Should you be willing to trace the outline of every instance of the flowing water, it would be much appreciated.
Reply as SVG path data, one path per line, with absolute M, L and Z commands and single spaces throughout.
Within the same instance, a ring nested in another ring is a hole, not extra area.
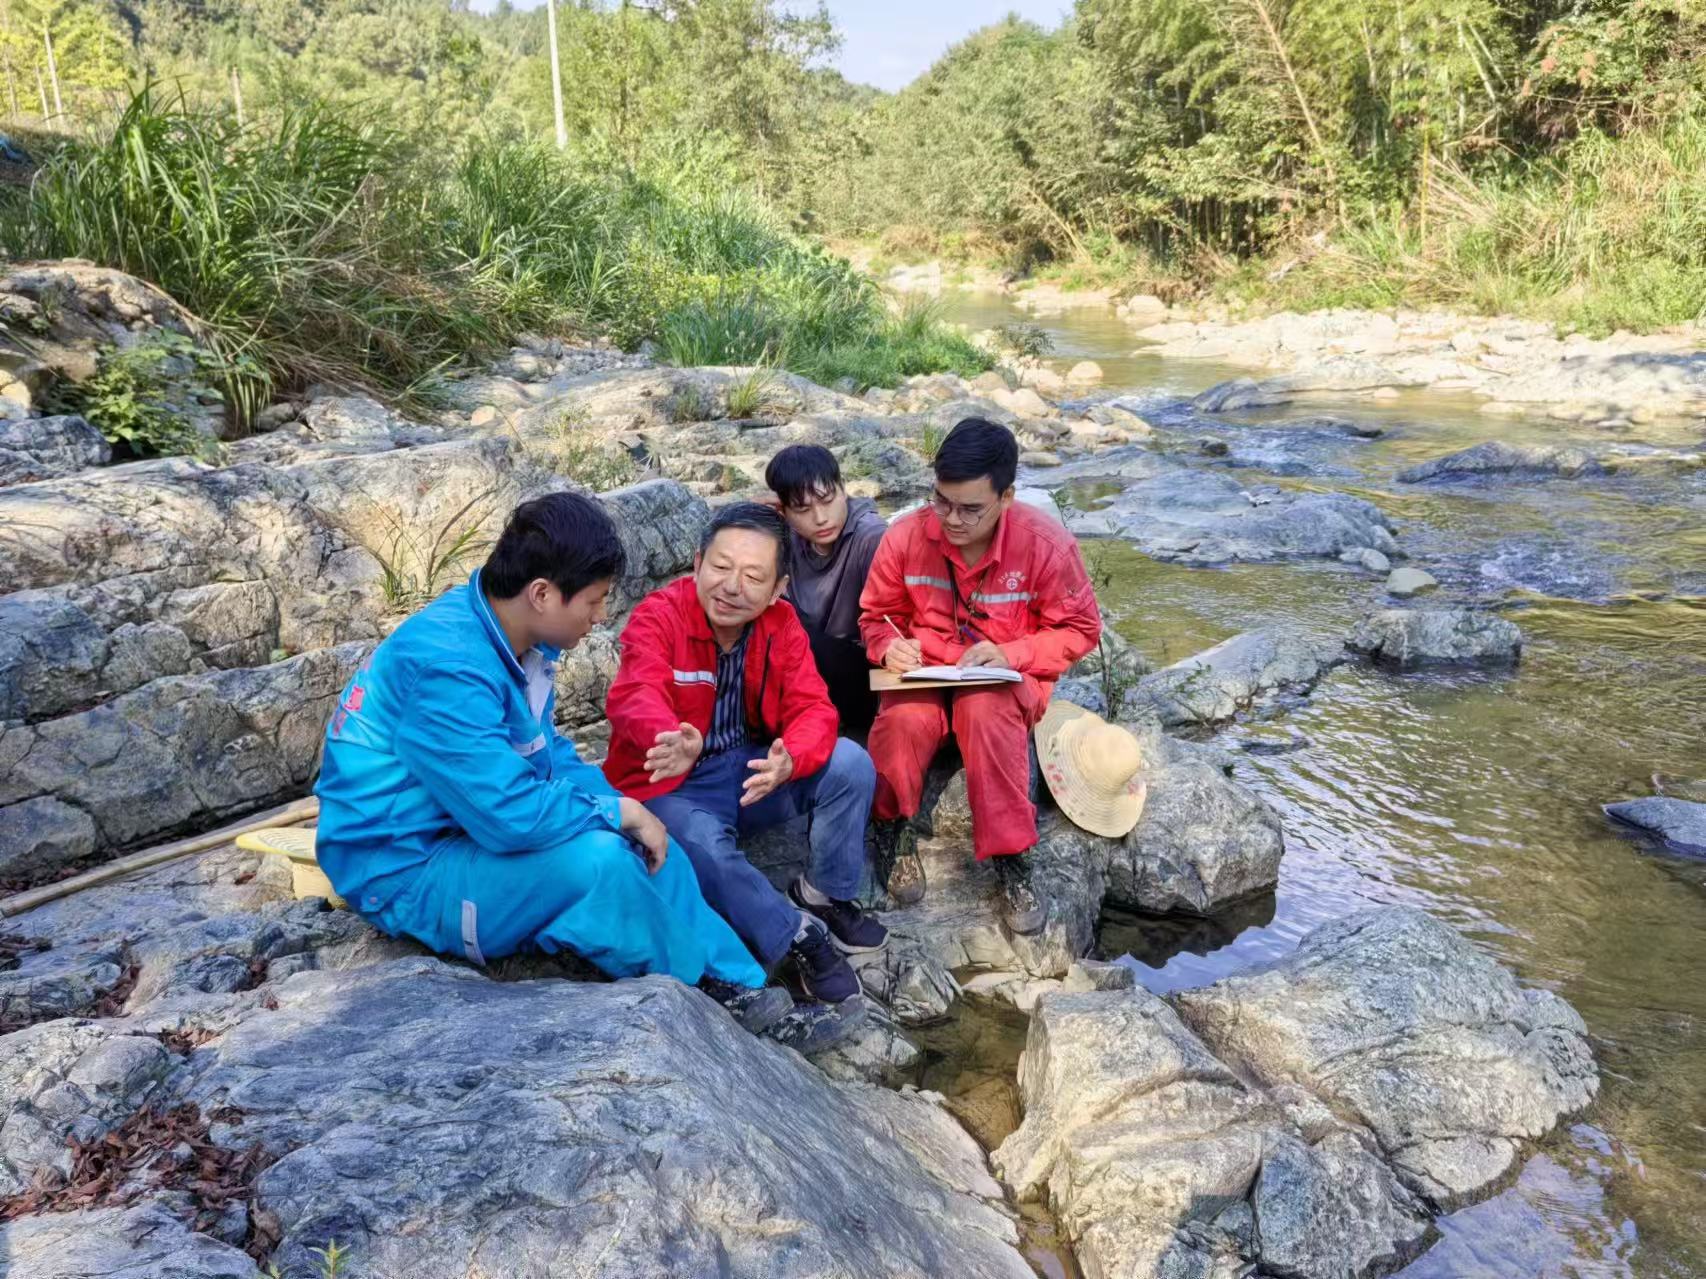
M 1706 1276 L 1706 863 L 1645 848 L 1610 829 L 1600 803 L 1650 793 L 1653 773 L 1706 778 L 1706 472 L 1408 487 L 1393 480 L 1402 467 L 1490 439 L 1644 448 L 1700 444 L 1699 425 L 1651 425 L 1611 435 L 1594 427 L 1480 415 L 1471 399 L 1424 393 L 1197 418 L 1183 397 L 1242 370 L 1134 355 L 1130 330 L 1105 308 L 1043 318 L 1060 366 L 1095 358 L 1108 375 L 1098 395 L 1125 395 L 1162 431 L 1157 443 L 1247 479 L 1346 491 L 1373 500 L 1396 522 L 1402 547 L 1452 594 L 1499 606 L 1529 637 L 1515 673 L 1395 674 L 1347 664 L 1277 720 L 1305 741 L 1297 750 L 1240 752 L 1237 773 L 1282 813 L 1288 841 L 1277 892 L 1215 921 L 1106 920 L 1102 952 L 1128 956 L 1144 985 L 1158 992 L 1204 983 L 1285 954 L 1314 926 L 1371 903 L 1410 902 L 1453 923 L 1532 982 L 1563 994 L 1586 1018 L 1604 1086 L 1594 1108 L 1546 1141 L 1509 1189 L 1441 1221 L 1439 1242 L 1403 1272 L 1404 1277 Z M 1384 599 L 1379 580 L 1329 562 L 1188 569 L 1154 562 L 1119 542 L 1089 547 L 1121 630 L 1159 665 L 1256 626 L 1287 625 L 1339 635 Z M 955 296 L 949 317 L 977 328 L 1027 317 L 998 297 Z M 1234 724 L 1218 736 L 1228 747 L 1272 741 L 1271 725 Z M 1305 420 L 1324 413 L 1383 428 L 1372 441 Z M 1230 454 L 1217 462 L 1200 453 L 1204 437 L 1226 442 Z

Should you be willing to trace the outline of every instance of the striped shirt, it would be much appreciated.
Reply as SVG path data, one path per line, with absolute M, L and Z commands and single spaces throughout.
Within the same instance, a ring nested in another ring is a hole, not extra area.
M 707 756 L 747 746 L 748 738 L 744 706 L 744 668 L 750 626 L 745 629 L 732 649 L 718 654 L 717 662 L 715 703 L 710 731 L 706 738 L 704 751 Z

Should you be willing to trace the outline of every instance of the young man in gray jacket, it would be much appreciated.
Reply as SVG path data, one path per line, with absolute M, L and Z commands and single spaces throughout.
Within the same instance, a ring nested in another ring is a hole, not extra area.
M 860 634 L 860 596 L 878 544 L 889 527 L 871 500 L 849 498 L 836 457 L 827 449 L 816 445 L 792 445 L 780 451 L 766 467 L 766 483 L 775 494 L 790 530 L 793 571 L 786 593 L 807 632 L 817 666 L 840 716 L 842 731 L 865 735 L 877 711 L 877 696 L 869 688 L 870 666 Z

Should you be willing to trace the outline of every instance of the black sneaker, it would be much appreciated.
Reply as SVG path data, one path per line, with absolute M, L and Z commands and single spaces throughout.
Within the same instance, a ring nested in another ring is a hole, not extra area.
M 783 987 L 769 986 L 755 988 L 741 986 L 707 975 L 699 981 L 698 988 L 727 1010 L 742 1027 L 753 1034 L 763 1033 L 789 1015 L 794 1007 L 792 998 Z
M 796 877 L 789 885 L 787 896 L 796 907 L 820 920 L 828 927 L 837 948 L 846 953 L 868 953 L 882 949 L 888 938 L 887 928 L 874 917 L 866 914 L 856 901 L 832 901 L 822 905 L 810 902 L 805 897 L 801 888 L 803 877 Z
M 795 1010 L 766 1032 L 766 1036 L 807 1056 L 817 1054 L 845 1043 L 859 1031 L 866 1021 L 868 1009 L 864 1000 L 860 997 L 837 1004 L 816 1003 L 797 1005 Z
M 1034 890 L 1025 853 L 995 857 L 995 867 L 1001 887 L 1004 923 L 1012 933 L 1024 935 L 1037 932 L 1046 920 L 1046 910 Z
M 876 823 L 875 836 L 877 869 L 891 900 L 899 907 L 911 906 L 922 900 L 926 891 L 925 871 L 916 846 L 916 834 L 907 818 Z
M 826 925 L 814 916 L 806 916 L 807 932 L 791 944 L 790 953 L 797 963 L 803 988 L 810 998 L 831 1004 L 837 1004 L 860 993 L 860 985 L 848 962 L 836 948 Z

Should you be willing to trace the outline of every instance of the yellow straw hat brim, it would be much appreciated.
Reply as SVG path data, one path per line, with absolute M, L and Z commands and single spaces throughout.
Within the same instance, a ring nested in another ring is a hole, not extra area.
M 1051 701 L 1044 716 L 1034 729 L 1040 767 L 1047 786 L 1063 813 L 1078 826 L 1094 834 L 1112 838 L 1122 838 L 1138 824 L 1146 798 L 1146 784 L 1139 771 L 1121 785 L 1099 784 L 1085 775 L 1080 752 L 1087 732 L 1112 727 L 1130 736 L 1128 731 L 1108 724 L 1101 716 L 1067 701 L 1058 699 Z

